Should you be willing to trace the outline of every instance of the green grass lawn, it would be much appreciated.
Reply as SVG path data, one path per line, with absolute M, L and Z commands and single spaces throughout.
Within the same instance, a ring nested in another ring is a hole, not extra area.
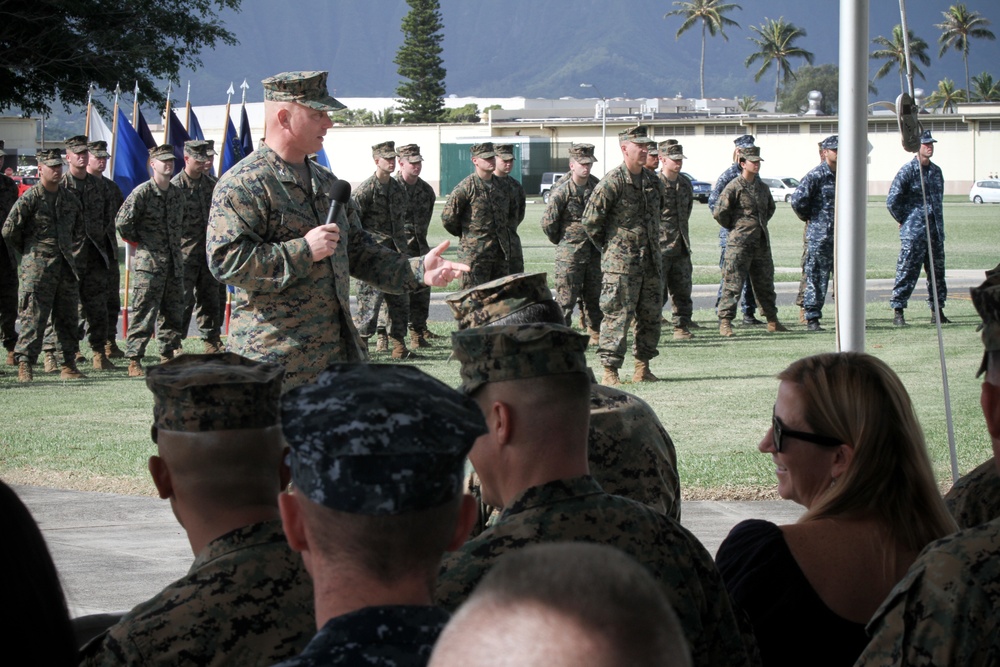
M 757 329 L 738 328 L 734 340 L 718 337 L 715 313 L 701 309 L 694 318 L 705 326 L 694 340 L 677 342 L 665 335 L 651 367 L 663 383 L 624 386 L 651 404 L 672 436 L 677 447 L 681 480 L 688 498 L 760 497 L 771 493 L 775 482 L 769 456 L 759 454 L 755 447 L 767 429 L 777 386 L 774 376 L 798 357 L 835 350 L 834 331 L 809 335 L 800 324 L 791 333 L 769 335 Z M 145 468 L 148 456 L 156 450 L 149 438 L 152 400 L 142 381 L 127 378 L 124 363 L 115 372 L 89 372 L 87 380 L 66 382 L 37 370 L 35 383 L 20 386 L 10 368 L 0 379 L 0 477 L 9 482 L 134 493 L 153 493 Z M 868 304 L 867 351 L 885 360 L 897 371 L 911 394 L 926 433 L 938 477 L 946 486 L 950 477 L 945 413 L 936 335 L 923 312 L 923 281 L 915 292 L 910 328 L 894 329 L 887 304 Z M 944 342 L 960 468 L 964 473 L 989 456 L 990 444 L 979 406 L 979 382 L 974 376 L 983 353 L 978 333 L 974 331 L 978 318 L 966 294 L 952 293 L 947 312 L 956 324 L 944 327 Z M 979 269 L 994 267 L 1000 257 L 1000 207 L 954 203 L 946 205 L 948 268 Z M 871 278 L 892 278 L 898 249 L 897 228 L 879 201 L 870 203 L 868 213 L 867 275 Z M 717 227 L 704 206 L 697 203 L 690 223 L 697 283 L 718 283 Z M 803 227 L 785 204 L 780 204 L 771 226 L 776 267 L 798 267 Z M 553 249 L 540 230 L 541 202 L 530 205 L 521 230 L 529 271 L 551 271 Z M 458 363 L 449 361 L 446 343 L 441 341 L 417 364 L 449 385 L 458 384 Z M 796 323 L 797 309 L 782 308 L 781 320 Z M 439 241 L 448 235 L 434 222 L 430 240 Z M 431 328 L 443 335 L 452 330 L 450 323 L 434 323 Z M 185 348 L 200 353 L 200 341 L 188 340 Z M 154 364 L 159 350 L 152 343 L 147 361 Z M 591 352 L 591 367 L 600 368 L 595 354 Z M 785 279 L 798 280 L 797 269 Z M 374 361 L 389 361 L 383 354 Z

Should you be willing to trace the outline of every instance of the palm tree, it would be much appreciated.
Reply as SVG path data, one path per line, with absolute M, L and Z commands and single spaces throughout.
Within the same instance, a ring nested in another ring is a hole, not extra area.
M 962 52 L 965 67 L 966 83 L 966 90 L 970 90 L 970 80 L 968 66 L 969 40 L 973 38 L 982 38 L 992 41 L 996 39 L 994 33 L 987 28 L 991 22 L 975 11 L 970 12 L 963 2 L 949 7 L 948 11 L 942 12 L 945 21 L 934 26 L 943 31 L 937 42 L 941 45 L 938 58 L 943 56 L 950 47 Z
M 675 39 L 679 39 L 682 34 L 700 20 L 702 25 L 702 37 L 700 71 L 700 88 L 701 98 L 705 98 L 705 53 L 707 33 L 714 37 L 719 34 L 728 42 L 728 37 L 723 30 L 727 26 L 741 27 L 737 22 L 724 15 L 735 9 L 743 9 L 740 5 L 733 3 L 723 3 L 718 0 L 691 0 L 690 2 L 684 1 L 676 1 L 672 4 L 680 8 L 671 11 L 664 15 L 664 19 L 673 15 L 679 15 L 684 17 L 683 23 L 677 31 Z
M 801 58 L 811 65 L 815 55 L 793 44 L 797 39 L 806 36 L 806 31 L 780 18 L 776 20 L 766 18 L 760 26 L 751 26 L 751 30 L 758 34 L 760 38 L 748 37 L 760 50 L 753 53 L 744 61 L 747 67 L 758 61 L 763 62 L 754 77 L 755 82 L 760 80 L 773 63 L 777 71 L 775 90 L 775 109 L 777 109 L 779 84 L 795 78 L 789 63 L 789 58 Z
M 743 96 L 738 99 L 738 108 L 741 113 L 759 112 L 764 110 L 760 101 L 754 96 Z
M 1000 81 L 994 81 L 993 77 L 989 73 L 983 72 L 978 76 L 972 77 L 971 82 L 974 85 L 971 91 L 971 100 L 986 102 L 1000 102 Z
M 931 108 L 937 107 L 941 107 L 943 113 L 956 113 L 956 104 L 967 100 L 966 91 L 960 89 L 956 89 L 954 81 L 947 78 L 939 81 L 938 87 L 927 99 L 927 106 Z
M 870 59 L 875 60 L 886 60 L 873 75 L 872 83 L 888 75 L 894 65 L 898 66 L 900 85 L 900 91 L 906 91 L 908 87 L 903 84 L 906 71 L 906 62 L 902 28 L 899 24 L 893 28 L 891 40 L 881 35 L 871 40 L 874 45 L 882 47 L 871 52 Z M 925 41 L 915 36 L 912 31 L 908 29 L 907 34 L 910 45 L 912 72 L 915 78 L 925 79 L 924 74 L 914 61 L 918 61 L 925 66 L 929 66 L 931 62 L 930 58 L 926 53 L 928 46 Z

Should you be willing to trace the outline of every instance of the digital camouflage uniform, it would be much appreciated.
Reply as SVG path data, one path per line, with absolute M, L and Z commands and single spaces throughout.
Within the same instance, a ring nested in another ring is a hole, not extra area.
M 109 257 L 107 315 L 108 322 L 107 327 L 108 340 L 112 341 L 117 338 L 118 322 L 122 307 L 121 292 L 121 269 L 119 261 L 119 245 L 115 223 L 117 215 L 123 204 L 124 200 L 120 187 L 111 179 L 101 176 L 102 182 L 106 190 L 106 199 L 108 206 L 107 244 L 106 246 Z
M 690 181 L 680 173 L 672 183 L 661 170 L 659 176 L 664 192 L 661 214 L 659 245 L 662 257 L 663 293 L 663 306 L 665 307 L 668 299 L 672 301 L 672 322 L 675 329 L 689 325 L 693 313 L 692 292 L 692 276 L 691 245 L 689 233 L 689 220 L 693 205 L 693 190 Z
M 718 308 L 719 320 L 731 320 L 735 315 L 741 287 L 749 279 L 762 311 L 769 322 L 777 318 L 776 299 L 774 288 L 774 267 L 772 258 L 767 224 L 775 211 L 775 204 L 769 190 L 758 177 L 748 182 L 741 175 L 726 186 L 716 205 L 714 216 L 721 226 L 729 230 L 723 272 L 723 293 Z
M 437 603 L 452 610 L 464 601 L 499 557 L 531 544 L 564 541 L 582 541 L 609 545 L 623 550 L 644 565 L 663 586 L 689 642 L 694 666 L 751 664 L 727 594 L 711 557 L 695 537 L 677 522 L 634 501 L 605 493 L 591 476 L 554 481 L 529 488 L 513 498 L 495 525 L 443 558 L 436 595 Z
M 718 200 L 726 186 L 741 174 L 742 170 L 737 162 L 727 168 L 718 178 L 709 196 L 707 204 L 713 216 Z M 748 279 L 743 285 L 741 292 L 742 313 L 746 316 L 753 316 L 756 308 L 756 301 L 751 283 Z M 719 236 L 720 257 L 719 266 L 720 270 L 725 269 L 725 256 L 729 231 L 720 227 Z M 720 282 L 716 304 L 717 308 L 722 297 L 724 278 Z
M 326 667 L 332 665 L 386 667 L 422 667 L 428 663 L 433 647 L 449 618 L 449 614 L 441 608 L 428 606 L 397 605 L 389 606 L 366 607 L 329 620 L 310 642 L 301 655 L 280 663 L 277 667 Z
M 992 457 L 959 479 L 944 498 L 949 510 L 960 528 L 970 528 L 1000 517 L 1000 476 L 997 469 L 995 457 Z
M 413 185 L 406 184 L 400 172 L 394 176 L 406 192 L 409 204 L 408 225 L 404 230 L 408 253 L 412 257 L 423 257 L 430 249 L 427 237 L 436 199 L 434 189 L 419 176 Z M 410 294 L 409 323 L 411 331 L 426 332 L 431 292 L 429 285 Z M 399 159 L 407 159 L 402 154 Z
M 333 361 L 361 361 L 364 357 L 349 309 L 350 276 L 372 283 L 384 291 L 411 291 L 422 285 L 423 267 L 419 259 L 410 260 L 378 244 L 361 227 L 353 207 L 338 214 L 340 240 L 332 256 L 315 263 L 304 234 L 324 223 L 330 206 L 330 188 L 337 179 L 331 172 L 309 160 L 310 184 L 303 183 L 293 168 L 265 144 L 221 177 L 213 195 L 207 242 L 209 266 L 215 278 L 238 288 L 234 295 L 227 348 L 249 358 L 279 362 L 286 368 L 285 385 L 286 389 L 307 382 Z
M 805 261 L 803 269 L 805 284 L 802 306 L 807 321 L 821 319 L 830 277 L 833 271 L 836 175 L 825 161 L 805 175 L 791 197 L 791 207 L 797 216 L 805 223 Z
M 556 300 L 563 312 L 566 325 L 570 327 L 573 309 L 579 301 L 586 326 L 591 332 L 599 332 L 603 318 L 600 306 L 602 280 L 600 252 L 587 235 L 582 224 L 583 214 L 589 199 L 600 180 L 591 174 L 583 186 L 577 186 L 570 177 L 561 182 L 550 191 L 550 197 L 541 221 L 542 229 L 549 241 L 557 245 L 555 256 L 555 280 Z
M 894 179 L 886 199 L 886 206 L 891 216 L 899 223 L 900 251 L 897 263 L 895 281 L 890 302 L 891 307 L 905 309 L 923 268 L 927 279 L 928 305 L 931 305 L 930 257 L 928 251 L 920 171 L 922 171 L 928 204 L 926 209 L 930 219 L 931 237 L 931 250 L 934 256 L 933 270 L 937 286 L 939 308 L 944 309 L 946 297 L 943 207 L 944 181 L 941 169 L 932 162 L 922 170 L 916 157 L 901 168 Z
M 116 624 L 85 647 L 81 664 L 87 667 L 119 665 L 269 665 L 296 654 L 306 646 L 315 629 L 312 583 L 299 555 L 289 548 L 280 521 L 268 521 L 239 528 L 212 541 L 198 554 L 187 575 L 171 584 L 151 599 L 135 607 Z
M 7 217 L 2 229 L 2 235 L 8 247 L 20 255 L 18 300 L 21 331 L 14 349 L 16 361 L 34 364 L 42 347 L 45 328 L 51 316 L 64 362 L 72 362 L 78 345 L 78 308 L 79 304 L 78 275 L 75 260 L 77 251 L 84 239 L 84 224 L 81 206 L 77 197 L 61 185 L 56 193 L 48 193 L 39 182 L 17 200 Z
M 13 352 L 18 337 L 15 326 L 18 310 L 18 269 L 13 250 L 4 243 L 0 243 L 0 342 L 8 353 Z M 0 220 L 5 221 L 18 198 L 18 191 L 17 184 L 7 176 L 0 174 Z M 3 155 L 2 145 L 0 145 L 0 155 Z
M 359 218 L 361 226 L 377 244 L 405 255 L 410 256 L 405 229 L 412 226 L 409 220 L 409 202 L 406 189 L 401 186 L 400 181 L 390 176 L 384 185 L 379 182 L 376 176 L 372 175 L 360 184 L 352 196 Z M 385 301 L 389 319 L 389 333 L 393 338 L 402 340 L 405 336 L 407 323 L 409 319 L 409 295 L 405 293 L 399 294 L 385 293 L 366 282 L 360 281 L 355 284 L 358 308 L 355 318 L 355 324 L 361 336 L 367 338 L 375 333 L 381 306 Z
M 659 247 L 660 212 L 663 195 L 662 185 L 654 172 L 645 169 L 634 177 L 623 163 L 605 175 L 593 191 L 584 212 L 582 226 L 593 243 L 602 253 L 601 267 L 603 273 L 600 305 L 604 318 L 600 327 L 599 355 L 604 368 L 621 368 L 625 356 L 628 330 L 634 321 L 634 355 L 637 361 L 648 361 L 657 355 L 661 324 L 662 294 L 661 257 Z
M 872 640 L 857 662 L 857 667 L 926 666 L 960 665 L 964 667 L 993 666 L 1000 662 L 1000 518 L 963 530 L 938 540 L 927 546 L 874 615 L 867 628 Z
M 522 243 L 517 230 L 524 218 L 526 209 L 526 194 L 522 184 L 512 176 L 497 177 L 499 182 L 507 187 L 514 206 L 516 206 L 516 211 L 510 219 L 509 224 L 510 257 L 509 264 L 509 273 L 519 273 L 524 271 L 524 257 Z
M 183 268 L 182 241 L 185 207 L 185 198 L 180 188 L 172 184 L 164 191 L 151 179 L 135 188 L 125 201 L 116 218 L 116 227 L 123 240 L 136 244 L 131 268 L 132 272 L 130 299 L 131 316 L 127 334 L 126 358 L 141 359 L 156 327 L 161 356 L 169 356 L 176 350 L 180 349 L 183 338 L 184 298 L 185 290 Z
M 221 345 L 221 335 L 223 306 L 220 302 L 220 284 L 209 270 L 206 257 L 206 245 L 207 227 L 213 192 L 217 179 L 206 172 L 196 179 L 191 178 L 183 168 L 170 181 L 180 189 L 184 198 L 184 213 L 182 225 L 181 248 L 183 259 L 184 293 L 183 335 L 187 337 L 192 315 L 196 315 L 199 335 L 205 342 Z
M 517 204 L 510 195 L 510 191 L 494 178 L 487 181 L 473 173 L 461 181 L 447 197 L 441 216 L 443 225 L 450 234 L 460 237 L 459 260 L 470 266 L 470 271 L 463 275 L 461 286 L 465 289 L 509 274 L 511 253 L 510 222 L 517 214 Z M 492 145 L 487 144 L 473 146 L 475 156 L 493 156 Z M 479 155 L 475 155 L 475 148 L 482 147 Z

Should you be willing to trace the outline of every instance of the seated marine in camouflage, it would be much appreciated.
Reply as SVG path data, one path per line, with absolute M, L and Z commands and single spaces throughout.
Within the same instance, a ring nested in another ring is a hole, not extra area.
M 655 510 L 679 520 L 681 497 L 674 443 L 651 407 L 640 398 L 619 389 L 598 384 L 592 375 L 590 386 L 590 423 L 588 435 L 588 456 L 591 473 L 605 492 L 626 497 L 650 506 Z M 545 273 L 513 275 L 453 294 L 446 301 L 451 308 L 461 330 L 479 326 L 495 326 L 541 322 L 562 324 L 562 310 L 552 297 Z M 493 507 L 485 507 L 483 513 L 483 523 L 495 512 Z M 471 489 L 478 496 L 478 483 L 474 481 Z
M 442 552 L 462 545 L 476 514 L 475 501 L 460 490 L 465 458 L 477 437 L 487 430 L 476 402 L 417 369 L 402 365 L 332 364 L 312 382 L 289 391 L 282 400 L 282 426 L 289 445 L 294 491 L 279 497 L 282 519 L 291 547 L 300 552 L 315 584 L 316 634 L 302 653 L 280 667 L 335 665 L 422 667 L 449 615 L 432 604 L 432 592 Z
M 298 555 L 289 548 L 279 519 L 278 494 L 288 485 L 289 471 L 283 460 L 287 452 L 279 422 L 279 399 L 284 371 L 278 364 L 255 362 L 231 353 L 212 355 L 185 355 L 151 368 L 145 379 L 154 399 L 152 437 L 158 452 L 149 459 L 149 470 L 161 499 L 168 499 L 196 557 L 188 573 L 133 610 L 83 649 L 83 666 L 114 665 L 271 664 L 296 654 L 306 645 L 314 627 L 312 583 Z
M 463 602 L 501 555 L 535 543 L 577 541 L 604 544 L 621 549 L 642 563 L 656 578 L 676 612 L 690 646 L 694 665 L 751 665 L 752 637 L 742 635 L 717 569 L 705 548 L 678 522 L 635 501 L 605 493 L 589 473 L 587 447 L 591 377 L 586 364 L 587 337 L 561 325 L 538 323 L 465 329 L 452 334 L 453 352 L 461 364 L 462 391 L 474 398 L 483 412 L 489 432 L 477 440 L 468 457 L 481 478 L 484 502 L 504 509 L 496 523 L 443 560 L 436 593 L 438 603 L 451 609 Z

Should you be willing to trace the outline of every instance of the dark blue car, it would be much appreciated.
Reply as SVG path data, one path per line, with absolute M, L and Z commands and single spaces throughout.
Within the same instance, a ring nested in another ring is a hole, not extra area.
M 693 198 L 703 204 L 707 204 L 712 187 L 712 184 L 698 180 L 688 173 L 682 172 L 682 175 L 686 177 L 691 182 L 693 190 Z

